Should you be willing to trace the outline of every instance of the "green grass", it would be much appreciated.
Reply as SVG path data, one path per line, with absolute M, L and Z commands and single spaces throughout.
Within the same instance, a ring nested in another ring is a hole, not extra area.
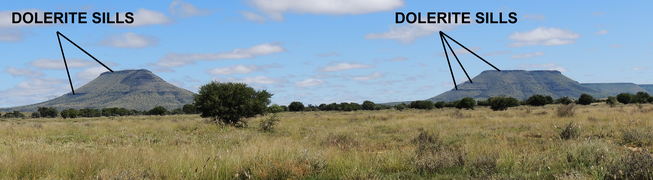
M 653 160 L 650 153 L 653 106 L 646 105 L 641 109 L 634 105 L 615 107 L 600 105 L 576 106 L 573 116 L 559 117 L 556 112 L 557 104 L 540 107 L 518 107 L 503 111 L 494 111 L 482 106 L 474 110 L 437 109 L 433 110 L 387 110 L 379 111 L 278 113 L 279 121 L 272 131 L 260 131 L 259 121 L 271 118 L 267 116 L 250 119 L 249 128 L 242 129 L 205 123 L 199 116 L 193 115 L 60 119 L 4 119 L 0 121 L 0 179 L 277 179 L 553 179 L 557 178 L 566 179 L 643 178 L 650 177 L 653 170 Z M 575 138 L 562 138 L 561 134 L 570 127 L 574 130 Z

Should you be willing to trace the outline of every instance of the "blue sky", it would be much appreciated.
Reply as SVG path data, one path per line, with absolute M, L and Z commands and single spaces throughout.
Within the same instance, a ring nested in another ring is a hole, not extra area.
M 549 1 L 545 2 L 497 1 L 461 1 L 343 0 L 244 0 L 240 1 L 93 1 L 18 1 L 4 4 L 0 9 L 0 71 L 0 108 L 41 102 L 71 92 L 56 36 L 58 30 L 114 70 L 137 69 L 148 69 L 170 83 L 194 92 L 202 85 L 214 80 L 244 82 L 258 89 L 266 89 L 274 94 L 272 102 L 284 105 L 296 100 L 310 104 L 338 102 L 388 102 L 426 99 L 452 89 L 453 84 L 438 34 L 441 30 L 471 49 L 501 70 L 523 69 L 528 70 L 560 70 L 565 75 L 580 82 L 631 82 L 641 84 L 653 84 L 652 72 L 653 26 L 650 22 L 652 1 L 632 1 L 619 3 L 588 1 Z M 43 25 L 11 24 L 11 12 L 36 12 L 133 12 L 135 23 L 128 25 L 93 24 L 59 24 Z M 395 12 L 494 12 L 517 12 L 518 21 L 514 24 L 395 24 Z M 106 70 L 68 42 L 62 42 L 70 68 L 71 77 L 77 89 Z M 456 50 L 470 77 L 493 68 L 472 55 Z M 452 64 L 457 83 L 461 83 L 467 79 L 458 64 Z M 461 48 L 450 41 L 454 49 Z

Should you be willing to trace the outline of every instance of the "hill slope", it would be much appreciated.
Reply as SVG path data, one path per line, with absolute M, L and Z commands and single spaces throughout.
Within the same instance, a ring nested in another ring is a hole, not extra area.
M 583 86 L 586 86 L 606 93 L 612 96 L 616 96 L 620 93 L 626 93 L 635 94 L 638 92 L 647 92 L 647 90 L 633 83 L 582 83 Z
M 95 109 L 115 107 L 140 110 L 148 110 L 157 106 L 162 106 L 170 110 L 181 107 L 185 104 L 192 103 L 194 94 L 187 90 L 180 88 L 168 83 L 148 70 L 143 69 L 139 70 L 127 70 L 103 73 L 98 77 L 80 88 L 75 90 L 75 96 L 71 93 L 66 94 L 54 99 L 40 103 L 24 106 L 0 109 L 0 111 L 11 111 L 16 110 L 30 112 L 36 111 L 37 107 L 53 107 L 60 110 L 71 108 L 79 109 L 86 108 L 97 108 Z
M 653 93 L 653 84 L 640 84 L 637 86 L 639 86 L 648 91 L 649 93 L 649 94 Z
M 543 71 L 507 70 L 501 71 L 489 70 L 483 72 L 472 79 L 473 83 L 465 82 L 459 85 L 457 90 L 448 91 L 429 99 L 431 101 L 443 101 L 447 102 L 461 99 L 465 97 L 472 97 L 478 100 L 498 96 L 510 96 L 521 100 L 536 94 L 558 98 L 566 96 L 572 98 L 576 98 L 585 93 L 589 94 L 597 98 L 607 97 L 609 94 L 584 86 L 577 82 L 563 75 L 558 71 Z

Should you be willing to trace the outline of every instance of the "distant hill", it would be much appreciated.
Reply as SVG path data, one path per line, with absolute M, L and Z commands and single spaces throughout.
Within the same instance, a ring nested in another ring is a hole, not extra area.
M 477 100 L 486 99 L 490 97 L 501 96 L 510 96 L 522 100 L 536 94 L 547 96 L 551 96 L 555 99 L 567 96 L 574 99 L 585 93 L 589 94 L 597 98 L 606 98 L 609 94 L 583 85 L 563 75 L 560 71 L 548 70 L 527 71 L 523 70 L 507 70 L 499 71 L 493 70 L 483 71 L 483 72 L 472 79 L 473 83 L 465 82 L 458 85 L 458 90 L 453 89 L 436 96 L 428 99 L 435 102 L 440 101 L 448 102 L 458 100 L 467 97 L 472 97 Z
M 641 85 L 637 85 L 648 91 L 649 94 L 652 94 L 653 92 L 653 84 L 639 84 Z
M 586 86 L 606 93 L 612 96 L 616 96 L 620 93 L 626 93 L 635 94 L 638 92 L 648 92 L 647 89 L 641 87 L 633 83 L 582 83 L 583 86 Z
M 88 108 L 94 108 L 98 109 L 116 107 L 121 108 L 141 110 L 149 110 L 157 106 L 162 106 L 170 110 L 177 108 L 181 108 L 184 104 L 188 104 L 193 102 L 194 93 L 168 83 L 148 70 L 143 69 L 139 70 L 127 70 L 103 73 L 98 77 L 80 88 L 75 90 L 75 96 L 71 93 L 66 94 L 54 99 L 40 103 L 24 106 L 0 109 L 0 111 L 10 111 L 17 110 L 27 112 L 33 112 L 37 110 L 37 107 L 53 107 L 61 110 L 71 108 L 79 109 Z

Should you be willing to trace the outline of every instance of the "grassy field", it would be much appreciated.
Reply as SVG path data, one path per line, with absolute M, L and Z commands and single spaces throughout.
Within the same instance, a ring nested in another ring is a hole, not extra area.
M 438 109 L 432 110 L 387 110 L 377 111 L 281 113 L 277 115 L 281 120 L 272 132 L 259 131 L 258 122 L 271 116 L 250 119 L 248 128 L 223 127 L 206 123 L 197 115 L 150 116 L 99 118 L 55 119 L 3 119 L 0 123 L 0 179 L 309 179 L 610 179 L 615 178 L 650 179 L 653 168 L 653 158 L 648 150 L 653 140 L 653 105 L 623 105 L 612 108 L 604 104 L 575 107 L 573 117 L 558 117 L 557 104 L 540 107 L 521 106 L 504 111 L 493 111 L 486 107 L 480 107 L 475 110 Z

